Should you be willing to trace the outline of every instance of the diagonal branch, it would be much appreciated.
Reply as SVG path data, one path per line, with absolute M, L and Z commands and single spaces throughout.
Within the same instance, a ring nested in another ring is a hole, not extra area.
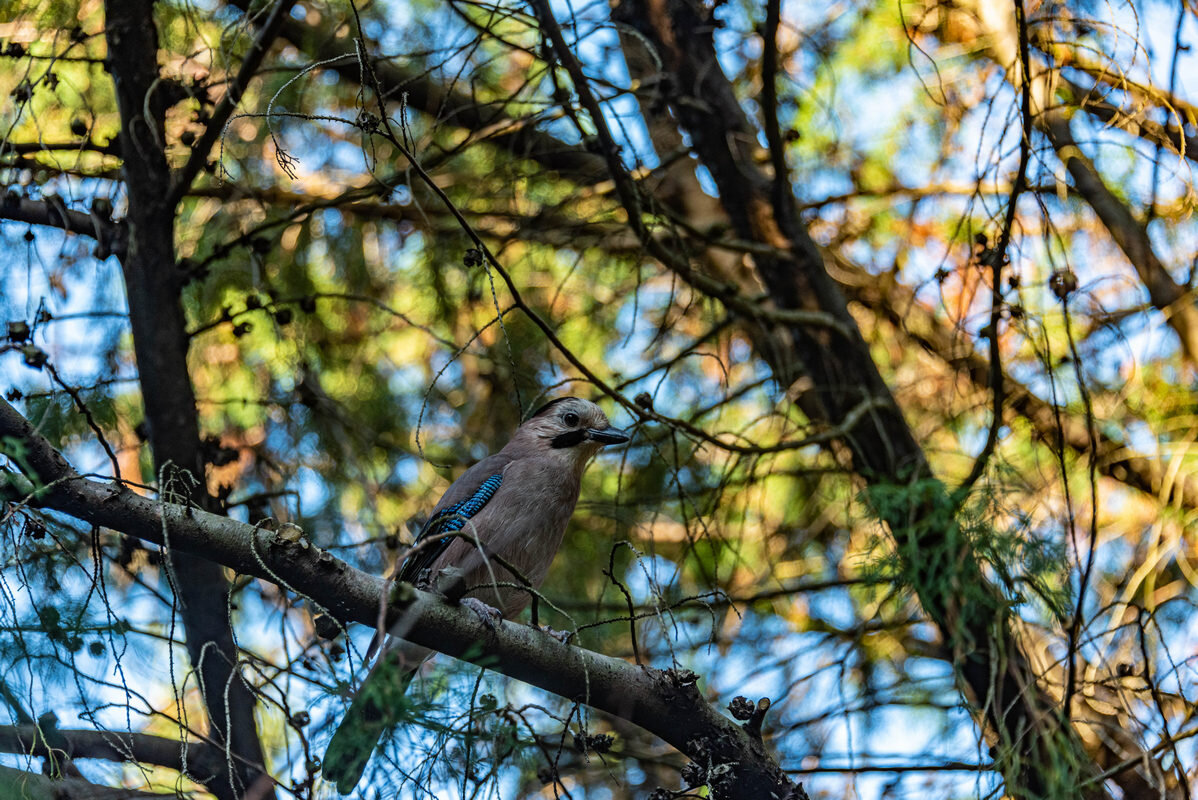
M 185 195 L 204 166 L 213 147 L 224 132 L 226 124 L 235 110 L 251 80 L 255 77 L 264 57 L 277 36 L 284 21 L 288 19 L 295 0 L 277 0 L 266 20 L 260 27 L 235 79 L 229 84 L 225 95 L 209 119 L 204 133 L 193 147 L 186 163 L 172 178 L 168 201 L 173 207 Z
M 410 641 L 448 655 L 483 665 L 568 699 L 577 700 L 627 720 L 656 735 L 691 758 L 735 766 L 736 797 L 759 798 L 792 786 L 761 742 L 712 707 L 698 691 L 693 674 L 642 667 L 584 649 L 565 645 L 536 629 L 500 620 L 488 627 L 474 613 L 401 583 L 389 590 L 386 581 L 353 568 L 301 537 L 277 533 L 187 506 L 151 500 L 115 483 L 83 479 L 13 406 L 0 399 L 0 439 L 17 443 L 24 475 L 0 472 L 0 495 L 11 501 L 58 512 L 150 542 L 180 552 L 212 559 L 237 572 L 265 580 L 296 593 L 339 620 L 376 626 L 382 598 L 387 597 L 388 626 L 402 616 Z
M 1087 103 L 1101 93 L 1100 88 L 1117 91 L 1137 108 L 1151 108 L 1165 110 L 1173 122 L 1162 129 L 1159 124 L 1149 120 L 1135 120 L 1139 123 L 1146 123 L 1146 127 L 1139 131 L 1132 131 L 1155 143 L 1162 137 L 1165 144 L 1176 152 L 1190 154 L 1195 146 L 1195 139 L 1177 125 L 1193 125 L 1198 118 L 1198 107 L 1176 95 L 1172 90 L 1164 90 L 1154 85 L 1133 80 L 1126 72 L 1109 63 L 1104 64 L 1091 60 L 1082 48 L 1070 47 L 1067 60 L 1069 67 L 1087 76 L 1093 81 L 1094 89 L 1084 93 L 1089 95 Z M 1058 64 L 1067 61 L 1053 53 L 1053 48 L 1045 48 Z M 1120 109 L 1119 114 L 1126 117 L 1127 113 Z M 1082 105 L 1088 112 L 1092 109 Z M 1097 115 L 1104 113 L 1100 108 Z
M 1198 137 L 1189 134 L 1175 124 L 1165 125 L 1148 117 L 1144 111 L 1132 113 L 1102 98 L 1097 86 L 1087 89 L 1072 81 L 1065 80 L 1079 107 L 1101 121 L 1117 127 L 1156 145 L 1163 147 L 1192 161 L 1198 162 Z

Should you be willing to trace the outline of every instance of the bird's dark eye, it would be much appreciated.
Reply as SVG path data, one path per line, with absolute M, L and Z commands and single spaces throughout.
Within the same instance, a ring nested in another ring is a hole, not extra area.
M 576 413 L 568 412 L 563 415 L 563 421 L 567 426 L 574 427 L 578 425 L 580 420 L 579 416 Z

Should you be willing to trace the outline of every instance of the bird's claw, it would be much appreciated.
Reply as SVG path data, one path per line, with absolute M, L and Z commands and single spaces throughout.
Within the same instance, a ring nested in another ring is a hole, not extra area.
M 567 644 L 572 635 L 572 632 L 556 630 L 547 625 L 541 625 L 537 626 L 539 630 L 563 644 Z
M 497 629 L 497 621 L 502 618 L 502 612 L 498 609 L 483 602 L 476 598 L 468 597 L 461 600 L 461 604 L 475 613 L 483 624 L 490 630 L 493 631 Z

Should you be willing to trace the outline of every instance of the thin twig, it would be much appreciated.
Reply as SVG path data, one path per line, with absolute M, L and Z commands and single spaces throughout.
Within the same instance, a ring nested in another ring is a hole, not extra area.
M 106 438 L 103 431 L 97 422 L 90 409 L 79 394 L 78 390 L 65 382 L 51 363 L 47 362 L 44 366 L 53 381 L 61 387 L 71 398 L 93 432 L 108 457 L 116 479 L 121 482 L 122 478 L 118 458 Z
M 226 94 L 214 111 L 200 140 L 195 144 L 185 165 L 173 176 L 168 196 L 171 206 L 176 205 L 188 191 L 192 183 L 207 162 L 208 156 L 216 142 L 223 134 L 227 122 L 239 103 L 249 83 L 255 76 L 262 61 L 296 0 L 279 0 L 270 15 L 259 31 L 244 59 L 235 80 L 229 84 Z
M 1027 186 L 1027 173 L 1031 152 L 1031 139 L 1033 127 L 1028 30 L 1023 0 L 1014 0 L 1016 21 L 1018 30 L 1021 77 L 1021 115 L 1020 159 L 1015 180 L 1012 186 L 1005 217 L 999 240 L 993 248 L 984 250 L 983 266 L 987 260 L 991 268 L 992 300 L 988 329 L 989 353 L 989 381 L 992 394 L 992 417 L 986 441 L 969 474 L 957 490 L 957 497 L 963 499 L 983 473 L 997 445 L 1000 430 L 1003 425 L 1004 388 L 1005 384 L 1001 359 L 1001 342 L 999 328 L 1003 306 L 1002 291 L 1002 268 L 1009 260 L 1008 254 L 1020 196 Z

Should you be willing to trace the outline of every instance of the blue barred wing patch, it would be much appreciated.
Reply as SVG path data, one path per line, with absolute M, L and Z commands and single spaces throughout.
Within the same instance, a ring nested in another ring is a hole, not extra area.
M 453 505 L 440 510 L 426 522 L 416 540 L 418 543 L 430 538 L 461 530 L 471 518 L 478 514 L 493 497 L 500 487 L 503 477 L 500 472 L 486 479 L 470 497 Z M 452 541 L 453 537 L 447 537 L 434 544 L 428 544 L 402 563 L 397 579 L 416 583 L 425 568 L 430 567 L 437 557 L 442 554 Z
M 472 496 L 454 505 L 441 510 L 427 523 L 421 536 L 429 535 L 436 528 L 435 533 L 442 533 L 460 530 L 468 520 L 476 515 L 494 495 L 502 482 L 502 473 L 492 476 L 484 481 Z

